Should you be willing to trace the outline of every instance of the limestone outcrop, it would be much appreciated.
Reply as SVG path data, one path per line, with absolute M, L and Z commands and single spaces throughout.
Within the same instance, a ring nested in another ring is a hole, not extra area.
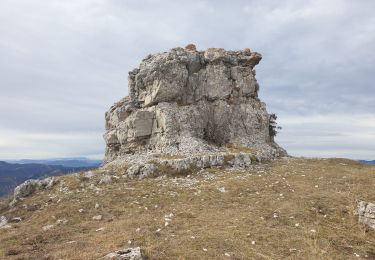
M 140 247 L 136 247 L 134 248 L 129 248 L 121 250 L 120 250 L 110 253 L 101 259 L 106 260 L 140 260 L 144 259 Z
M 360 201 L 358 204 L 358 208 L 359 222 L 368 225 L 370 228 L 375 229 L 375 203 L 366 202 L 364 201 Z
M 266 106 L 258 97 L 259 86 L 255 77 L 256 73 L 254 67 L 258 64 L 262 57 L 259 53 L 247 49 L 240 51 L 229 51 L 219 48 L 211 48 L 204 51 L 197 51 L 195 46 L 191 44 L 184 48 L 175 48 L 170 51 L 147 56 L 141 63 L 139 67 L 130 72 L 128 80 L 129 95 L 113 105 L 105 115 L 106 123 L 106 131 L 104 138 L 106 143 L 105 164 L 117 160 L 134 161 L 141 158 L 164 155 L 175 156 L 182 158 L 201 155 L 224 153 L 230 151 L 231 147 L 240 147 L 239 151 L 245 150 L 250 151 L 257 157 L 272 158 L 279 156 L 286 155 L 285 151 L 276 144 L 270 131 L 270 116 L 266 110 Z

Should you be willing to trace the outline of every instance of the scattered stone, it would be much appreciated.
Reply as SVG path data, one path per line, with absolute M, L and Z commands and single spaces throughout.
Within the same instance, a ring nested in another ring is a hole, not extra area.
M 130 167 L 127 171 L 127 175 L 132 178 L 137 177 L 140 179 L 147 177 L 151 175 L 155 172 L 156 168 L 154 164 L 147 163 L 142 165 L 137 164 Z
M 106 228 L 102 227 L 97 229 L 94 231 L 99 232 L 105 230 L 105 229 Z
M 67 223 L 68 221 L 68 220 L 64 218 L 62 219 L 58 219 L 56 222 L 56 224 L 61 225 L 63 225 Z
M 136 247 L 134 248 L 129 248 L 121 250 L 116 251 L 108 254 L 104 257 L 101 259 L 106 260 L 140 260 L 144 259 L 142 255 L 142 253 L 140 247 Z
M 78 212 L 81 213 L 85 212 L 85 210 L 83 209 L 79 209 Z
M 368 225 L 370 228 L 375 229 L 375 203 L 366 202 L 364 201 L 360 201 L 358 204 L 358 208 L 359 222 Z
M 225 187 L 221 187 L 217 189 L 219 190 L 219 191 L 223 193 L 225 193 L 226 192 Z
M 3 228 L 7 228 L 8 225 L 9 227 L 8 222 L 8 221 L 6 217 L 5 216 L 1 216 L 0 219 L 0 229 Z
M 10 222 L 17 223 L 22 221 L 22 218 L 20 217 L 15 217 L 11 219 Z
M 84 173 L 83 176 L 85 178 L 90 179 L 94 177 L 94 173 L 92 171 L 88 171 Z
M 100 204 L 98 203 L 95 204 L 95 209 L 98 209 L 100 206 Z
M 43 226 L 42 229 L 43 231 L 47 231 L 53 228 L 55 226 L 53 225 L 45 225 L 47 226 Z
M 97 215 L 95 216 L 91 219 L 99 221 L 102 220 L 103 216 L 102 218 L 102 215 Z
M 105 175 L 100 179 L 99 184 L 99 185 L 106 184 L 111 184 L 112 182 L 112 177 L 109 175 Z

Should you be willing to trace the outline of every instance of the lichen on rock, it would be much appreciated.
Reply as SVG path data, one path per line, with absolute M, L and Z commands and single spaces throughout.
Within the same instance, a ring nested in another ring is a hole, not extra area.
M 194 45 L 190 44 L 185 48 L 174 48 L 167 52 L 150 55 L 143 59 L 139 67 L 129 73 L 129 95 L 113 105 L 106 114 L 106 132 L 104 136 L 106 143 L 105 164 L 118 160 L 135 161 L 143 155 L 164 154 L 188 157 L 211 153 L 224 153 L 228 151 L 228 146 L 234 144 L 252 149 L 258 157 L 271 158 L 287 154 L 284 150 L 275 143 L 269 131 L 270 117 L 266 110 L 266 106 L 258 97 L 259 86 L 256 79 L 254 67 L 258 64 L 262 57 L 259 53 L 253 52 L 248 49 L 240 51 L 227 51 L 221 48 L 210 48 L 205 51 L 197 51 Z

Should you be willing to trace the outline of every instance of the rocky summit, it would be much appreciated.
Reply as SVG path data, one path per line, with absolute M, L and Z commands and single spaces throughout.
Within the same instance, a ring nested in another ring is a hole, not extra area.
M 190 44 L 184 48 L 175 48 L 170 51 L 147 56 L 141 63 L 139 67 L 129 72 L 128 84 L 129 95 L 114 104 L 106 114 L 106 132 L 104 136 L 106 143 L 105 163 L 122 162 L 143 163 L 168 156 L 188 164 L 194 161 L 194 166 L 217 165 L 225 164 L 225 158 L 234 158 L 231 162 L 244 165 L 253 161 L 260 161 L 286 155 L 285 151 L 274 142 L 275 133 L 272 115 L 268 114 L 265 104 L 258 97 L 259 85 L 255 77 L 256 73 L 254 68 L 262 58 L 261 54 L 246 49 L 239 51 L 227 51 L 221 48 L 210 48 L 204 51 L 197 51 L 195 45 Z

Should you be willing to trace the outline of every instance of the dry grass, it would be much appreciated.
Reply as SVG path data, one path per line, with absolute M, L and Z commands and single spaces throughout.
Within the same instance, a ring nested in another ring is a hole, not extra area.
M 91 182 L 96 184 L 98 180 L 80 181 L 78 177 L 66 176 L 62 178 L 72 192 L 68 194 L 58 191 L 59 185 L 52 191 L 44 191 L 24 200 L 14 212 L 2 207 L 0 214 L 9 217 L 22 217 L 23 221 L 8 229 L 0 229 L 0 257 L 7 259 L 96 259 L 114 250 L 129 246 L 142 246 L 149 259 L 355 259 L 357 254 L 362 258 L 375 259 L 375 232 L 357 223 L 357 216 L 352 215 L 358 199 L 375 201 L 375 167 L 340 159 L 322 160 L 288 159 L 255 166 L 245 171 L 236 171 L 224 169 L 211 169 L 180 178 L 161 177 L 138 180 L 120 179 L 112 184 L 99 186 L 102 190 L 97 192 L 88 188 Z M 42 226 L 55 223 L 58 218 L 66 218 L 69 222 L 64 225 L 56 225 L 48 231 L 42 231 Z M 93 221 L 92 217 L 99 214 L 103 215 L 103 221 Z M 165 216 L 174 213 L 169 224 L 165 226 Z M 99 209 L 94 208 L 95 203 L 100 203 Z M 86 210 L 82 213 L 77 212 L 81 208 Z M 225 192 L 218 191 L 224 186 Z M 95 231 L 103 226 L 103 231 Z M 27 210 L 21 204 L 28 205 Z
M 232 153 L 244 153 L 254 155 L 256 154 L 255 150 L 248 147 L 244 146 L 243 145 L 234 143 L 231 143 L 227 145 L 228 151 Z

